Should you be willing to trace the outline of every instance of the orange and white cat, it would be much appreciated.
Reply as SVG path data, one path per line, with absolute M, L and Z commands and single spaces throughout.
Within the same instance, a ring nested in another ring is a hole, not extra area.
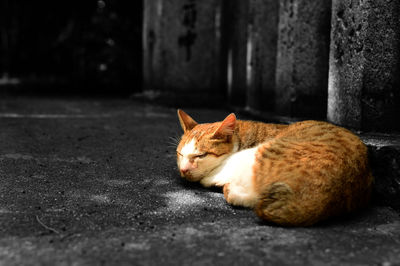
M 237 120 L 235 114 L 230 114 L 222 122 L 199 124 L 183 111 L 178 109 L 178 117 L 184 133 L 177 148 L 177 163 L 181 176 L 190 181 L 198 181 L 205 187 L 216 186 L 223 187 L 225 198 L 229 204 L 253 208 L 258 216 L 264 219 L 281 225 L 294 226 L 308 226 L 332 216 L 337 216 L 367 205 L 370 197 L 373 178 L 368 164 L 367 149 L 360 139 L 348 130 L 322 121 L 305 121 L 286 125 Z

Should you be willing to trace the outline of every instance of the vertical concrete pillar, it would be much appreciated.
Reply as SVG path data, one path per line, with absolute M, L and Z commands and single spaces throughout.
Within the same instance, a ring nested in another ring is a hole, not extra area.
M 209 97 L 214 94 L 220 94 L 224 92 L 223 81 L 221 63 L 221 0 L 205 0 L 201 1 L 191 0 L 145 0 L 144 5 L 144 29 L 143 33 L 144 59 L 144 91 L 160 94 L 169 94 L 196 98 L 196 94 Z
M 249 15 L 247 45 L 247 68 L 246 72 L 247 88 L 247 105 L 250 109 L 261 110 L 272 110 L 274 97 L 275 83 L 277 34 L 279 5 L 279 0 L 249 0 Z
M 227 91 L 229 103 L 236 106 L 244 106 L 246 102 L 246 58 L 247 36 L 247 32 L 249 17 L 248 11 L 249 7 L 249 2 L 246 0 L 225 0 L 223 10 L 224 10 L 225 24 L 223 36 L 227 49 L 227 73 Z
M 299 117 L 326 118 L 328 77 L 331 12 L 331 0 L 307 1 L 309 0 L 282 0 L 280 3 L 278 39 L 277 69 L 276 78 L 276 102 L 275 109 L 279 114 Z
M 400 9 L 400 1 L 376 0 L 365 0 L 361 1 L 347 0 L 333 0 L 331 43 L 329 81 L 328 119 L 335 123 L 357 129 L 372 131 L 400 131 L 399 115 L 400 111 Z
M 160 69 L 154 69 L 160 66 L 156 62 L 160 56 L 160 40 L 156 40 L 156 32 L 157 36 L 160 31 L 160 23 L 162 7 L 162 0 L 146 0 L 144 4 L 143 27 L 143 88 L 147 91 L 154 90 L 154 88 L 162 87 L 160 79 Z

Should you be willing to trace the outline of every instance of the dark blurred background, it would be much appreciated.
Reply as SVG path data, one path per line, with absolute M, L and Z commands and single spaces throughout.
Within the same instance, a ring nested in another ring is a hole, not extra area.
M 141 89 L 142 65 L 142 53 L 141 42 L 143 3 L 139 1 L 110 0 L 60 1 L 45 0 L 37 1 L 15 0 L 0 0 L 0 74 L 2 89 L 12 93 L 18 91 L 31 92 L 36 95 L 41 94 L 70 94 L 78 91 L 80 96 L 89 95 L 129 95 Z
M 125 1 L 120 0 L 52 1 L 0 0 L 0 96 L 17 95 L 52 96 L 99 96 L 133 98 L 182 108 L 187 106 L 237 108 L 282 122 L 287 118 L 325 120 L 357 130 L 388 133 L 400 131 L 400 123 L 393 123 L 400 111 L 400 19 L 400 3 L 367 1 L 347 4 L 346 0 L 306 1 L 252 0 L 169 0 Z

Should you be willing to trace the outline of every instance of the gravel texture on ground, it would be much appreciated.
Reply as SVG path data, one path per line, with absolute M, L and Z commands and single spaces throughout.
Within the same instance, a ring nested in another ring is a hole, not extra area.
M 0 100 L 0 265 L 386 265 L 400 265 L 400 214 L 388 207 L 376 206 L 348 217 L 333 220 L 308 228 L 285 228 L 266 223 L 258 219 L 251 210 L 228 206 L 220 189 L 207 189 L 180 179 L 176 169 L 174 139 L 181 134 L 175 109 L 123 100 L 41 99 L 14 98 Z M 225 117 L 228 111 L 216 110 L 187 109 L 188 113 L 200 122 L 216 121 Z

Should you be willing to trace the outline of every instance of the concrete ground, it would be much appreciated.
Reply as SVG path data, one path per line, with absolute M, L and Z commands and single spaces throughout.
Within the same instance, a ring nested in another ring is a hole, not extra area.
M 0 100 L 0 265 L 386 265 L 400 265 L 400 214 L 387 207 L 375 206 L 349 217 L 334 220 L 308 228 L 283 228 L 260 221 L 251 210 L 236 208 L 227 205 L 220 190 L 206 188 L 181 180 L 176 170 L 173 138 L 181 135 L 175 110 L 126 100 L 67 100 L 14 98 Z M 228 112 L 216 110 L 187 109 L 200 122 L 221 120 Z

